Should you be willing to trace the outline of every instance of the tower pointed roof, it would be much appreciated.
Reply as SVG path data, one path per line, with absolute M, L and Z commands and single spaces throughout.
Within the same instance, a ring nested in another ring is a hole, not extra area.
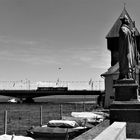
M 122 12 L 118 18 L 113 26 L 109 32 L 106 37 L 107 38 L 119 37 L 119 31 L 121 24 L 120 18 L 125 16 L 125 14 L 128 18 L 130 22 L 130 26 L 134 27 L 133 26 L 133 21 L 130 17 L 125 7 L 124 8 Z M 140 34 L 138 30 L 137 31 L 137 27 L 135 33 L 136 36 L 140 36 Z

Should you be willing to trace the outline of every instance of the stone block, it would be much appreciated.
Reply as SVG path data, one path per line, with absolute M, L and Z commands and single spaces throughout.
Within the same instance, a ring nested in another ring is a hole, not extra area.
M 111 106 L 110 109 L 110 123 L 112 123 L 116 121 L 122 122 L 126 122 L 127 123 L 126 130 L 126 134 L 128 138 L 140 138 L 140 102 L 138 101 L 114 101 Z
M 126 130 L 127 134 L 126 134 L 128 138 L 140 138 L 140 123 L 131 122 L 127 122 Z
M 112 125 L 107 128 L 100 134 L 94 139 L 92 140 L 110 140 L 108 139 L 115 140 L 126 140 L 126 123 L 124 122 L 114 122 Z
M 138 98 L 138 84 L 134 81 L 136 80 L 130 79 L 124 79 L 122 80 L 117 80 L 116 84 L 114 85 L 115 91 L 115 101 L 126 101 L 135 100 L 133 99 L 137 100 Z

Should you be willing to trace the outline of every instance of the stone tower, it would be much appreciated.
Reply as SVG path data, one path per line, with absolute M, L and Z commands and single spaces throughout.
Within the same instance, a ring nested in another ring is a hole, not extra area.
M 105 80 L 105 102 L 104 106 L 107 108 L 108 108 L 114 99 L 115 94 L 115 90 L 113 86 L 114 86 L 115 81 L 118 79 L 119 71 L 118 57 L 119 39 L 119 31 L 121 24 L 120 17 L 123 17 L 125 14 L 128 17 L 131 25 L 132 27 L 133 21 L 127 11 L 125 7 L 124 8 L 114 24 L 106 36 L 107 42 L 107 48 L 111 53 L 111 62 L 110 67 L 105 73 L 101 74 L 102 78 L 103 76 Z M 135 33 L 136 37 L 137 49 L 140 55 L 140 34 L 136 27 L 136 29 Z M 139 85 L 140 82 L 140 67 L 138 64 L 136 71 L 136 78 Z
M 118 18 L 109 32 L 106 37 L 107 41 L 107 49 L 111 51 L 111 66 L 114 66 L 118 61 L 118 45 L 119 31 L 121 24 L 120 17 L 124 17 L 124 15 L 128 15 L 127 16 L 129 19 L 131 26 L 133 26 L 132 23 L 133 25 L 133 21 L 130 17 L 126 9 L 125 10 L 125 6 L 122 12 Z M 135 33 L 136 37 L 137 47 L 138 47 L 137 49 L 140 53 L 140 34 L 138 30 L 137 31 L 137 27 Z

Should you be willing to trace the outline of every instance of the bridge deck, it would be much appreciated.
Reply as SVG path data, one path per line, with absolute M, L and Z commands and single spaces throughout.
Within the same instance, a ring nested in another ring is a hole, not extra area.
M 0 90 L 0 95 L 9 96 L 19 98 L 32 98 L 44 96 L 59 95 L 100 95 L 104 94 L 104 91 L 97 90 L 91 91 L 93 90 L 75 90 L 59 91 L 47 91 L 43 90 L 45 91 L 33 90 Z

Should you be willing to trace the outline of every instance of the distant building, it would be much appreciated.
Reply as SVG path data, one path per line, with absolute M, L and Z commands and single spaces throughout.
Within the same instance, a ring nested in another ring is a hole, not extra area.
M 124 6 L 124 8 L 118 19 L 117 19 L 115 23 L 109 32 L 106 37 L 107 41 L 107 48 L 110 52 L 111 50 L 111 67 L 104 73 L 100 75 L 104 77 L 105 77 L 105 107 L 108 108 L 114 99 L 114 98 L 115 88 L 114 90 L 113 86 L 115 82 L 118 78 L 119 74 L 119 68 L 118 59 L 119 37 L 119 31 L 121 24 L 120 17 L 123 17 L 125 15 L 129 18 L 130 24 L 131 25 L 133 25 L 134 22 L 130 17 L 127 11 Z M 136 27 L 136 33 L 135 31 L 137 47 L 139 54 L 140 52 L 140 34 Z M 140 74 L 139 69 L 140 71 L 140 66 L 137 66 L 136 71 L 136 78 L 139 85 L 140 82 Z

